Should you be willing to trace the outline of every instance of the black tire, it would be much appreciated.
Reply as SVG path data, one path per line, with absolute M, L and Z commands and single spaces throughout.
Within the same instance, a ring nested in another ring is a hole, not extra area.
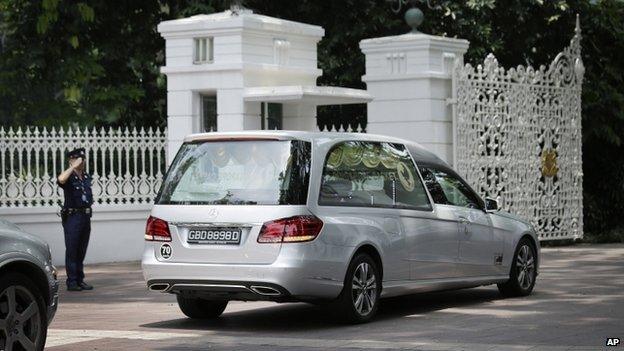
M 537 274 L 537 257 L 535 247 L 531 241 L 527 238 L 523 238 L 518 244 L 515 251 L 510 272 L 510 277 L 508 281 L 497 285 L 500 293 L 506 297 L 528 296 L 533 290 L 535 285 Z
M 42 293 L 30 279 L 24 275 L 17 273 L 10 272 L 0 276 L 0 326 L 0 350 L 10 349 L 7 345 L 12 345 L 13 350 L 17 349 L 34 350 L 38 351 L 44 348 L 47 335 L 47 307 Z
M 211 319 L 219 317 L 223 313 L 229 301 L 216 301 L 199 298 L 193 298 L 185 297 L 180 294 L 177 294 L 177 300 L 180 310 L 188 317 L 194 319 Z
M 379 304 L 381 288 L 381 276 L 379 272 L 379 268 L 373 259 L 368 254 L 358 254 L 350 263 L 346 274 L 342 291 L 338 298 L 332 304 L 332 310 L 336 317 L 341 321 L 355 324 L 368 322 L 373 319 L 377 312 Z M 368 277 L 364 283 L 363 288 L 359 288 L 353 284 L 361 281 L 364 274 Z M 368 267 L 366 273 L 363 267 Z M 374 277 L 373 282 L 369 279 Z

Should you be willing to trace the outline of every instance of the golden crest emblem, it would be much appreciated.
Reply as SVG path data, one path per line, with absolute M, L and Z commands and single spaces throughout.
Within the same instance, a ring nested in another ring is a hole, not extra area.
M 541 162 L 542 166 L 541 169 L 543 177 L 552 177 L 556 176 L 558 172 L 557 157 L 557 152 L 552 149 L 547 149 L 542 152 L 541 157 Z

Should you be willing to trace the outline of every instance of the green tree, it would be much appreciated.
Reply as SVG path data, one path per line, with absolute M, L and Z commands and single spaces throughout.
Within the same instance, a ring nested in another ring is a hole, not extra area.
M 164 76 L 158 70 L 164 64 L 164 41 L 156 31 L 157 24 L 163 20 L 185 15 L 189 12 L 213 12 L 213 8 L 198 1 L 172 1 L 172 5 L 156 1 L 101 1 L 87 0 L 80 2 L 57 0 L 0 0 L 1 28 L 5 38 L 0 55 L 0 124 L 29 124 L 52 125 L 75 123 L 82 125 L 148 125 L 163 126 L 165 122 L 166 85 Z

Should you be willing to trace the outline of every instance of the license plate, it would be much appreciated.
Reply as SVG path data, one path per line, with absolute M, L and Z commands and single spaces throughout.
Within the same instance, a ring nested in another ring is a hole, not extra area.
M 236 245 L 240 244 L 242 234 L 242 230 L 239 228 L 194 228 L 188 230 L 187 243 L 198 244 L 228 245 Z

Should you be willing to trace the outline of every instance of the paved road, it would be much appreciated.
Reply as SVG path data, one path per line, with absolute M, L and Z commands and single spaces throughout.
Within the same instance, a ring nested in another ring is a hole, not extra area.
M 52 350 L 276 350 L 353 350 L 357 349 L 454 350 L 596 350 L 608 349 L 604 345 L 607 337 L 618 337 L 624 340 L 624 246 L 581 246 L 545 249 L 542 270 L 534 294 L 528 298 L 502 299 L 494 286 L 432 294 L 423 294 L 384 300 L 377 319 L 370 324 L 351 326 L 338 324 L 327 317 L 322 308 L 304 304 L 245 303 L 239 302 L 231 303 L 221 318 L 215 321 L 199 322 L 186 319 L 178 309 L 173 296 L 146 291 L 138 263 L 98 265 L 88 267 L 87 274 L 97 290 L 90 292 L 62 292 L 60 309 L 50 328 L 47 349 Z

